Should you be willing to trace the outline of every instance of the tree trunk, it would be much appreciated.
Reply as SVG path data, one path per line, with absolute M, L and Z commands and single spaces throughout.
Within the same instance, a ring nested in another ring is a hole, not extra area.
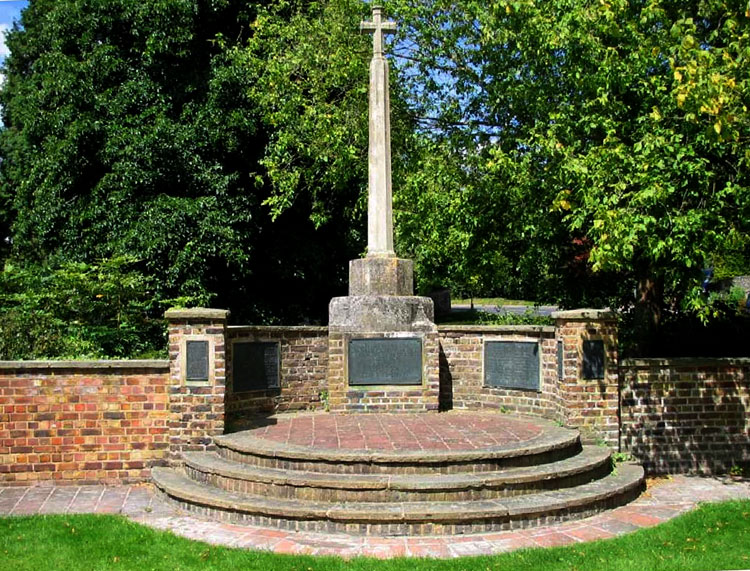
M 638 280 L 638 287 L 635 311 L 637 342 L 638 354 L 644 357 L 657 356 L 653 353 L 659 351 L 659 337 L 664 299 L 663 286 L 663 278 L 656 276 L 651 272 L 641 274 Z

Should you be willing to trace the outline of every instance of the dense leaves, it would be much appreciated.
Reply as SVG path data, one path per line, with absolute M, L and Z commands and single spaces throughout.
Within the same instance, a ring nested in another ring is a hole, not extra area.
M 745 1 L 571 0 L 471 2 L 392 0 L 390 7 L 406 22 L 397 52 L 402 81 L 409 85 L 410 102 L 427 135 L 455 161 L 448 184 L 439 176 L 434 185 L 416 184 L 406 198 L 418 217 L 433 221 L 432 209 L 444 203 L 439 232 L 422 233 L 419 258 L 429 274 L 432 251 L 440 258 L 454 242 L 463 253 L 463 265 L 445 265 L 447 278 L 469 285 L 472 276 L 492 278 L 480 291 L 512 295 L 518 279 L 521 290 L 580 304 L 587 286 L 620 309 L 637 302 L 657 325 L 662 310 L 683 309 L 709 317 L 714 312 L 700 286 L 702 271 L 742 241 L 748 230 L 748 97 L 750 93 L 750 15 Z M 610 278 L 606 284 L 591 281 L 590 270 Z M 504 280 L 491 275 L 494 269 L 508 274 Z M 427 190 L 429 196 L 418 195 L 416 188 Z
M 33 2 L 23 14 L 24 29 L 12 32 L 8 39 L 12 54 L 7 63 L 7 82 L 2 95 L 6 129 L 2 138 L 4 183 L 11 187 L 17 214 L 13 230 L 14 251 L 23 260 L 87 260 L 130 252 L 144 258 L 149 272 L 162 274 L 164 288 L 196 294 L 214 262 L 242 268 L 248 257 L 240 243 L 253 201 L 231 184 L 237 173 L 226 172 L 216 160 L 196 104 L 206 97 L 212 26 L 197 26 L 202 11 L 197 3 L 188 1 L 135 3 L 120 1 L 83 0 L 74 2 Z
M 335 13 L 337 27 L 330 29 L 330 10 L 313 2 L 265 9 L 241 0 L 159 0 L 144 2 L 124 0 L 39 0 L 24 10 L 22 24 L 7 37 L 12 54 L 5 64 L 7 80 L 0 94 L 5 128 L 0 137 L 2 193 L 16 263 L 90 262 L 125 255 L 136 259 L 144 275 L 153 276 L 156 301 L 181 296 L 232 309 L 236 318 L 263 321 L 324 318 L 331 291 L 342 288 L 346 261 L 361 248 L 351 222 L 357 218 L 354 206 L 362 187 L 361 157 L 366 146 L 362 86 L 366 86 L 366 65 L 349 57 L 361 6 L 343 3 Z
M 8 264 L 0 275 L 0 359 L 95 357 L 161 356 L 164 343 L 164 329 L 162 320 L 147 317 L 156 310 L 163 311 L 163 307 L 153 307 L 152 280 L 134 270 L 132 260 L 121 258 L 95 264 L 67 263 L 55 268 L 33 266 L 19 267 Z

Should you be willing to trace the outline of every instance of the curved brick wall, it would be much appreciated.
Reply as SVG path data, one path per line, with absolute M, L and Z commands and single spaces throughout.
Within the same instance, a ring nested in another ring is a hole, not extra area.
M 330 370 L 328 329 L 324 327 L 226 327 L 226 311 L 201 309 L 170 311 L 170 361 L 0 362 L 0 485 L 43 481 L 116 483 L 148 480 L 151 466 L 181 462 L 181 451 L 212 449 L 212 436 L 238 427 L 257 414 L 326 409 Z M 545 417 L 579 429 L 584 439 L 600 441 L 633 454 L 650 472 L 721 472 L 750 463 L 750 359 L 654 359 L 617 362 L 615 323 L 610 315 L 592 310 L 557 313 L 555 327 L 525 326 L 442 326 L 438 328 L 441 408 L 486 409 Z M 490 388 L 484 382 L 483 344 L 493 340 L 538 340 L 541 348 L 540 390 Z M 237 392 L 232 389 L 232 343 L 239 341 L 278 342 L 278 388 Z M 211 368 L 205 380 L 185 379 L 185 344 L 192 339 L 207 339 Z M 605 365 L 601 379 L 583 379 L 582 342 L 600 338 L 606 344 Z M 558 347 L 562 348 L 562 363 L 558 363 Z

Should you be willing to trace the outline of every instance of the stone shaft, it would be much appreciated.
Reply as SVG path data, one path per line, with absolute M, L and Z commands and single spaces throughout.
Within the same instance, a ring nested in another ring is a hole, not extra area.
M 369 123 L 369 160 L 368 164 L 369 180 L 368 209 L 368 255 L 395 255 L 393 247 L 392 202 L 391 161 L 390 136 L 388 62 L 382 56 L 373 58 L 370 67 Z
M 373 56 L 370 66 L 369 109 L 368 204 L 368 256 L 395 256 L 393 245 L 391 162 L 390 131 L 389 72 L 389 65 L 383 54 L 383 35 L 394 32 L 396 28 L 395 23 L 382 20 L 382 8 L 374 5 L 372 22 L 362 22 L 361 29 L 373 34 Z

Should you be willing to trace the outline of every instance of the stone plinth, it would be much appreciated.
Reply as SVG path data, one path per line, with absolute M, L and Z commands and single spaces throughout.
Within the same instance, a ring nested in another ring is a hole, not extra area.
M 329 329 L 333 332 L 371 332 L 424 331 L 433 332 L 437 330 L 433 322 L 434 316 L 433 301 L 427 297 L 409 296 L 375 295 L 359 295 L 353 296 L 332 298 L 329 307 Z
M 341 412 L 424 412 L 437 410 L 439 399 L 439 346 L 437 329 L 433 321 L 433 303 L 429 298 L 414 296 L 355 296 L 332 298 L 329 308 L 329 354 L 328 385 L 330 410 Z M 419 339 L 422 347 L 422 381 L 416 385 L 379 384 L 368 386 L 349 386 L 349 347 L 351 341 L 362 339 L 399 339 Z
M 413 296 L 413 261 L 390 256 L 369 256 L 363 259 L 350 260 L 349 277 L 349 296 Z

